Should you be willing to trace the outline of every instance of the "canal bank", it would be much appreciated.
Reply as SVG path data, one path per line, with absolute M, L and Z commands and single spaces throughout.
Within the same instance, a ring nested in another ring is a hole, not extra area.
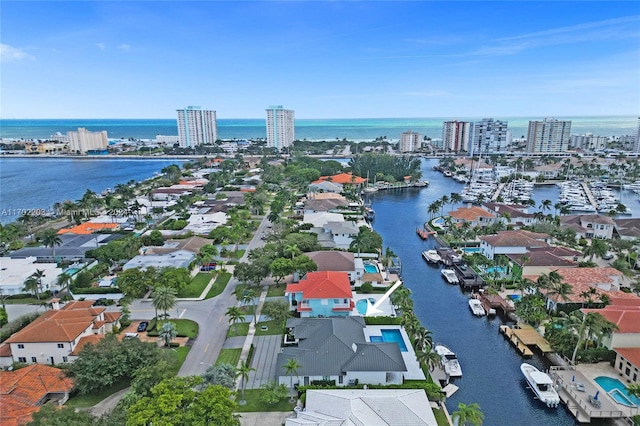
M 564 406 L 551 410 L 534 398 L 533 394 L 527 389 L 519 368 L 523 360 L 513 347 L 499 332 L 499 325 L 504 322 L 500 317 L 488 318 L 475 318 L 469 310 L 468 301 L 470 293 L 463 293 L 459 287 L 446 284 L 440 275 L 440 267 L 428 264 L 421 257 L 422 251 L 436 247 L 434 239 L 421 240 L 415 233 L 415 229 L 420 228 L 428 218 L 427 207 L 434 201 L 453 192 L 459 193 L 463 185 L 432 170 L 438 160 L 422 160 L 423 179 L 430 181 L 430 187 L 425 189 L 373 194 L 367 196 L 377 214 L 373 227 L 382 236 L 384 241 L 403 261 L 403 279 L 406 286 L 411 289 L 416 314 L 424 326 L 433 332 L 435 342 L 441 342 L 457 353 L 464 375 L 453 383 L 461 389 L 446 402 L 449 413 L 456 411 L 459 401 L 466 404 L 479 403 L 485 416 L 485 425 L 573 425 L 577 423 Z M 539 353 L 535 353 L 529 363 L 545 370 L 550 366 Z

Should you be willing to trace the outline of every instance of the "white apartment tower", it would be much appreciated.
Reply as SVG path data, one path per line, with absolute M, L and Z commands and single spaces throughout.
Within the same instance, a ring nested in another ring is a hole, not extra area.
M 69 151 L 81 154 L 85 154 L 89 151 L 102 151 L 108 148 L 108 139 L 106 131 L 94 132 L 87 131 L 86 128 L 78 128 L 78 131 L 68 131 L 66 138 L 69 145 Z
M 635 147 L 634 152 L 640 152 L 640 116 L 638 119 L 638 126 L 636 134 L 635 143 Z
M 447 121 L 443 122 L 443 134 L 442 138 L 443 142 L 443 148 L 448 151 L 453 152 L 465 151 L 469 145 L 470 139 L 471 122 L 467 122 L 454 120 L 455 121 Z
M 409 130 L 402 133 L 399 143 L 399 151 L 404 153 L 405 152 L 413 152 L 417 149 L 421 147 L 422 137 L 421 133 L 412 132 Z
M 485 118 L 481 121 L 474 124 L 470 142 L 469 151 L 471 155 L 493 154 L 505 151 L 508 145 L 508 133 L 507 129 L 508 125 L 507 121 L 494 120 Z
M 279 150 L 286 148 L 292 145 L 295 139 L 294 111 L 284 109 L 283 106 L 270 106 L 266 109 L 267 115 L 266 125 L 267 137 L 267 147 L 275 148 Z
M 569 145 L 570 139 L 571 121 L 564 121 L 553 118 L 546 118 L 542 121 L 529 121 L 527 137 L 527 151 L 531 153 L 545 153 L 549 152 L 556 153 L 565 152 Z
M 198 106 L 189 106 L 186 108 L 177 110 L 178 136 L 180 147 L 191 148 L 203 144 L 213 144 L 218 140 L 217 132 L 216 111 L 210 110 L 203 110 Z

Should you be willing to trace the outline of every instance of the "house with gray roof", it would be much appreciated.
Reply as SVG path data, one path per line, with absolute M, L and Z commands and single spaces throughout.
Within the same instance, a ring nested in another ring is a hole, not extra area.
M 328 181 L 321 181 L 319 182 L 311 183 L 309 186 L 309 191 L 313 192 L 328 193 L 341 193 L 343 190 L 343 185 L 341 184 Z
M 640 218 L 621 218 L 615 220 L 616 227 L 615 228 L 615 233 L 623 240 L 634 240 L 640 238 Z
M 585 215 L 568 215 L 560 217 L 562 228 L 570 228 L 576 230 L 576 238 L 593 238 L 612 239 L 616 223 L 613 219 L 605 215 L 597 214 L 589 214 Z
M 284 347 L 277 357 L 276 364 L 277 381 L 281 384 L 289 385 L 291 379 L 283 367 L 289 359 L 295 359 L 300 367 L 293 377 L 293 383 L 308 385 L 317 380 L 333 380 L 337 386 L 344 386 L 355 383 L 356 379 L 361 384 L 402 384 L 407 368 L 397 342 L 368 342 L 365 337 L 365 323 L 362 317 L 351 316 L 347 317 L 321 318 L 291 318 L 286 322 L 287 332 L 284 344 L 293 343 Z
M 332 271 L 345 272 L 349 274 L 349 279 L 351 283 L 361 280 L 365 271 L 364 266 L 364 261 L 360 258 L 355 258 L 354 253 L 339 251 L 328 250 L 324 251 L 317 251 L 305 253 L 310 259 L 316 263 L 317 267 L 317 271 Z
M 114 234 L 100 234 L 100 233 L 85 235 L 67 233 L 58 236 L 61 240 L 61 245 L 55 247 L 55 259 L 52 257 L 53 253 L 50 247 L 41 246 L 37 247 L 26 247 L 10 253 L 7 257 L 16 258 L 23 258 L 36 257 L 38 261 L 51 262 L 58 260 L 64 260 L 71 261 L 84 259 L 87 251 L 92 250 L 105 245 L 110 242 L 124 237 L 124 235 L 116 233 Z
M 187 268 L 196 257 L 194 253 L 186 250 L 177 250 L 172 252 L 164 254 L 144 254 L 136 256 L 130 260 L 123 266 L 123 270 L 138 268 L 142 270 L 152 266 L 158 269 L 166 267 L 174 267 L 178 268 L 182 267 Z
M 298 411 L 295 418 L 287 418 L 285 426 L 359 425 L 374 426 L 434 426 L 438 424 L 424 389 L 378 389 L 374 390 L 356 389 L 309 389 L 306 394 L 306 406 L 304 411 Z

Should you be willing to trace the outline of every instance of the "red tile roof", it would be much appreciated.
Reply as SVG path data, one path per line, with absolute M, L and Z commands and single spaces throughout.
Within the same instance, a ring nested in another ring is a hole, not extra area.
M 341 298 L 352 298 L 352 293 L 348 274 L 345 272 L 323 271 L 321 272 L 312 272 L 308 273 L 306 279 L 302 280 L 296 284 L 290 284 L 286 286 L 286 294 L 295 293 L 302 293 L 304 299 L 318 299 Z
M 78 343 L 74 349 L 70 354 L 72 356 L 77 356 L 80 352 L 83 347 L 89 343 L 96 345 L 99 341 L 105 337 L 104 335 L 97 334 L 93 334 L 91 335 L 85 336 L 80 339 Z
M 637 368 L 640 368 L 640 348 L 613 348 L 613 350 L 620 354 L 623 357 Z
M 0 371 L 0 422 L 3 426 L 24 424 L 30 421 L 32 413 L 38 411 L 38 407 L 43 403 L 45 398 L 51 394 L 65 394 L 70 392 L 73 387 L 73 380 L 65 376 L 62 370 L 41 364 L 35 364 L 10 372 Z
M 318 180 L 312 183 L 317 183 L 323 181 L 330 181 L 334 183 L 359 185 L 365 183 L 367 179 L 357 176 L 355 176 L 351 173 L 342 173 L 331 176 L 323 176 Z
M 483 236 L 479 239 L 485 241 L 490 245 L 496 247 L 524 247 L 529 248 L 544 247 L 548 247 L 548 244 L 541 240 L 548 238 L 547 234 L 538 233 L 522 230 L 510 230 L 506 231 L 501 231 L 494 235 Z
M 57 234 L 64 234 L 69 233 L 85 235 L 91 234 L 98 231 L 105 230 L 113 230 L 117 229 L 120 225 L 116 223 L 98 223 L 86 222 L 71 228 L 64 228 L 59 230 Z
M 12 355 L 11 348 L 9 344 L 3 343 L 1 344 L 0 345 L 0 357 L 11 357 Z
M 584 312 L 596 312 L 600 314 L 609 321 L 617 325 L 619 329 L 614 332 L 617 333 L 636 333 L 640 334 L 640 306 L 631 306 L 617 305 L 609 305 L 602 309 L 583 309 Z M 640 347 L 640 340 L 637 345 Z
M 476 206 L 467 207 L 461 207 L 454 211 L 449 212 L 449 216 L 450 216 L 456 219 L 468 221 L 478 221 L 480 217 L 489 218 L 496 218 L 496 215 L 480 207 Z

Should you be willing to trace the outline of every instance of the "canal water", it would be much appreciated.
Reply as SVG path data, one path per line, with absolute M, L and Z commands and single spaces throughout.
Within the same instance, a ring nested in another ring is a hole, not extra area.
M 402 278 L 406 286 L 411 289 L 417 316 L 425 327 L 433 332 L 434 341 L 445 344 L 457 353 L 463 373 L 462 377 L 453 381 L 461 389 L 446 402 L 450 413 L 454 412 L 460 402 L 467 404 L 478 403 L 485 416 L 484 426 L 507 426 L 572 425 L 577 424 L 564 405 L 552 410 L 533 398 L 532 392 L 528 389 L 519 368 L 523 360 L 498 330 L 502 320 L 499 316 L 492 319 L 473 317 L 468 306 L 469 293 L 463 293 L 459 286 L 447 285 L 440 275 L 440 268 L 426 263 L 421 256 L 421 252 L 436 245 L 432 239 L 423 241 L 415 233 L 416 228 L 421 227 L 428 218 L 428 205 L 441 197 L 462 190 L 462 185 L 431 169 L 438 160 L 422 160 L 423 179 L 430 181 L 429 188 L 394 191 L 381 191 L 368 197 L 376 213 L 374 228 L 383 238 L 384 245 L 390 247 L 402 260 Z M 542 369 L 548 368 L 546 360 L 536 354 L 529 362 Z M 553 191 L 552 187 L 544 191 Z

